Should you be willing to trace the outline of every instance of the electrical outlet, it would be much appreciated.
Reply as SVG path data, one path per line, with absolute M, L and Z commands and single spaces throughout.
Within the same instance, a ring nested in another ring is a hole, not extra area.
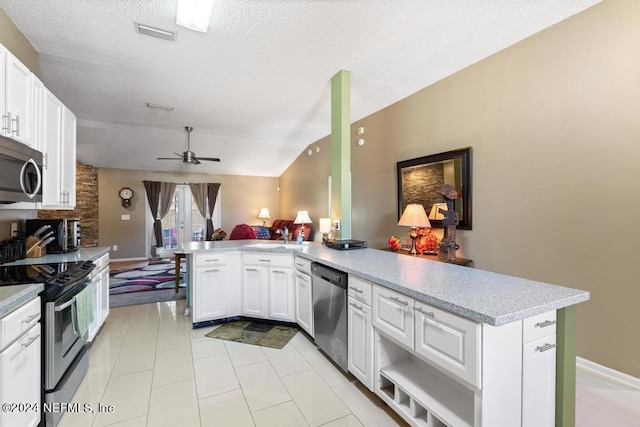
M 338 219 L 334 219 L 333 222 L 333 229 L 336 231 L 340 231 L 341 227 L 340 224 L 340 220 Z
M 113 251 L 118 251 L 118 245 L 113 245 L 112 248 Z
M 13 221 L 10 225 L 10 237 L 17 237 L 18 233 L 18 223 L 14 222 Z

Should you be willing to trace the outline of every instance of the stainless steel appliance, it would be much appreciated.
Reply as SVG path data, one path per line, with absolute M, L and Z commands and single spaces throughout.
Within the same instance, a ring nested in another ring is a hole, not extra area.
M 5 137 L 0 136 L 0 203 L 31 202 L 38 202 L 42 201 L 42 178 L 43 156 L 41 152 L 31 148 L 26 145 Z
M 44 283 L 44 290 L 41 295 L 42 309 L 41 325 L 43 340 L 42 358 L 43 386 L 43 395 L 42 402 L 53 406 L 53 403 L 69 403 L 88 369 L 88 352 L 87 333 L 80 334 L 78 326 L 78 314 L 76 296 L 90 284 L 90 275 L 95 265 L 90 261 L 83 262 L 66 262 L 45 264 L 0 266 L 0 286 L 30 283 Z M 46 427 L 55 426 L 62 415 L 62 412 L 43 411 L 43 422 Z
M 366 241 L 347 239 L 335 239 L 327 242 L 326 246 L 333 249 L 343 250 L 347 250 L 367 248 L 367 243 Z
M 311 266 L 312 280 L 314 327 L 314 338 L 316 345 L 336 363 L 343 371 L 347 372 L 348 368 L 347 348 L 348 344 L 347 337 L 347 288 L 348 274 L 321 264 L 313 262 Z
M 66 219 L 61 218 L 57 219 L 30 219 L 26 220 L 25 231 L 26 236 L 32 236 L 44 227 L 48 227 L 48 229 L 53 231 L 52 235 L 54 238 L 46 247 L 47 253 L 65 253 L 74 251 L 80 248 L 81 232 L 80 219 L 76 218 L 72 219 Z

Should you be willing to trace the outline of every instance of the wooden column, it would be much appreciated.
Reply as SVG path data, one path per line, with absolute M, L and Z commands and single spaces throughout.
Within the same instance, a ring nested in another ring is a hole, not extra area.
M 557 327 L 556 376 L 556 427 L 571 427 L 575 426 L 576 359 L 576 306 L 570 306 L 557 311 Z

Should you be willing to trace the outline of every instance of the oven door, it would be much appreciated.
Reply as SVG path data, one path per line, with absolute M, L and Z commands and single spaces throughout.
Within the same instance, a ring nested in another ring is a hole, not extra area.
M 78 325 L 75 291 L 73 296 L 50 302 L 45 303 L 45 390 L 51 390 L 56 386 L 83 347 L 87 342 L 87 334 L 80 335 Z M 78 292 L 90 283 L 86 281 L 79 287 Z

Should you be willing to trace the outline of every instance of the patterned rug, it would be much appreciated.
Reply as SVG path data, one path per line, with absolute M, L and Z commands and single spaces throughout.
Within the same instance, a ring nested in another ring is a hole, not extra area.
M 282 349 L 298 331 L 298 328 L 294 326 L 285 326 L 273 323 L 258 321 L 246 321 L 233 321 L 225 324 L 205 335 L 208 337 L 273 348 Z
M 125 293 L 140 292 L 169 289 L 174 289 L 175 285 L 175 265 L 173 260 L 153 260 L 146 266 L 111 272 L 109 285 L 110 289 L 110 295 L 116 295 Z M 183 288 L 186 286 L 184 282 L 184 275 L 186 264 L 182 262 L 181 269 L 180 283 L 179 286 Z

